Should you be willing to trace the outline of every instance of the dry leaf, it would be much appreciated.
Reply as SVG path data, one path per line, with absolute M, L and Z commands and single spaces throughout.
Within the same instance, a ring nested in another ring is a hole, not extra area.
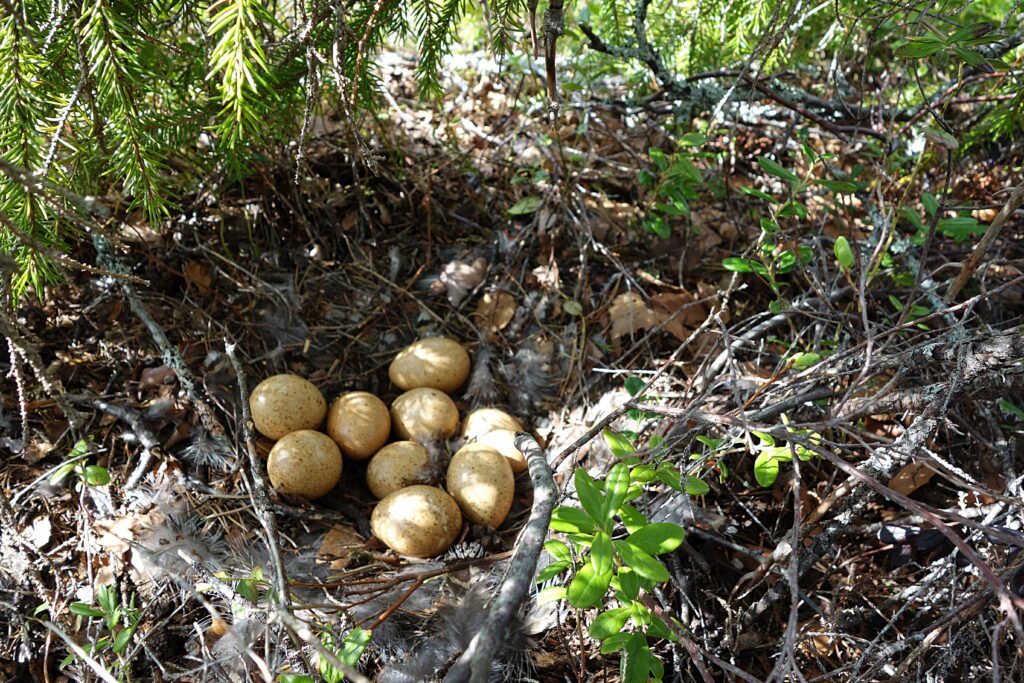
M 209 264 L 191 261 L 184 264 L 183 273 L 187 281 L 193 284 L 204 294 L 209 292 L 212 282 L 212 278 Z
M 560 277 L 558 265 L 556 261 L 552 261 L 549 265 L 542 265 L 535 268 L 531 271 L 543 289 L 558 289 L 560 285 Z
M 697 300 L 693 295 L 686 292 L 663 292 L 652 297 L 651 302 L 652 308 L 659 324 L 665 323 L 663 329 L 682 341 L 687 339 L 694 329 L 706 319 L 708 311 L 704 305 L 693 303 Z
M 935 476 L 935 470 L 928 466 L 927 462 L 923 461 L 914 461 L 905 466 L 888 482 L 888 487 L 904 495 L 908 495 L 929 482 Z
M 640 296 L 634 292 L 626 292 L 615 298 L 610 307 L 609 312 L 611 327 L 610 337 L 613 343 L 617 343 L 625 335 L 631 335 L 654 326 L 659 322 L 653 310 L 648 307 Z
M 365 545 L 365 540 L 351 526 L 343 525 L 335 525 L 326 532 L 317 553 L 318 560 L 329 561 L 331 568 L 336 570 L 343 569 L 350 563 L 352 551 Z
M 486 293 L 480 300 L 477 306 L 475 315 L 477 325 L 492 336 L 507 326 L 514 316 L 516 308 L 515 298 L 507 292 Z
M 135 531 L 140 521 L 140 517 L 135 514 L 130 514 L 115 520 L 102 519 L 96 521 L 94 525 L 99 534 L 98 541 L 100 546 L 107 551 L 116 555 L 123 554 L 131 548 L 131 542 L 135 540 Z
M 359 212 L 355 209 L 348 211 L 342 220 L 342 228 L 344 232 L 349 232 L 358 225 L 359 217 Z
M 439 278 L 445 287 L 448 300 L 453 306 L 457 306 L 473 289 L 483 282 L 488 263 L 486 259 L 479 257 L 471 263 L 456 260 L 447 264 L 442 271 Z
M 22 459 L 30 463 L 36 463 L 43 459 L 57 447 L 48 441 L 42 441 L 32 440 L 24 450 L 21 455 Z

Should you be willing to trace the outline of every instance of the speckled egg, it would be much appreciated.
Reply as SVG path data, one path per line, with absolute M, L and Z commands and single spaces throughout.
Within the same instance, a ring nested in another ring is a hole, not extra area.
M 368 487 L 376 498 L 381 499 L 395 491 L 412 485 L 428 483 L 431 476 L 431 462 L 427 450 L 420 444 L 413 441 L 399 441 L 385 446 L 371 458 L 367 468 L 366 477 Z
M 430 388 L 418 388 L 406 392 L 397 397 L 391 407 L 392 422 L 395 432 L 403 439 L 423 442 L 443 440 L 453 435 L 458 427 L 458 411 L 456 405 L 448 395 L 438 390 Z
M 496 429 L 479 437 L 473 442 L 493 449 L 505 457 L 514 473 L 518 473 L 527 470 L 527 463 L 524 455 L 515 445 L 515 432 L 509 429 Z
M 343 455 L 353 460 L 364 460 L 369 458 L 387 443 L 391 428 L 391 419 L 387 406 L 377 397 L 367 392 L 357 391 L 343 394 L 336 399 L 331 406 L 327 417 L 327 433 L 338 445 Z
M 447 493 L 436 487 L 415 485 L 391 493 L 378 503 L 371 516 L 371 527 L 375 536 L 395 552 L 404 555 L 423 558 L 436 556 L 450 548 L 461 531 L 462 517 L 458 503 Z
M 470 412 L 465 418 L 462 426 L 461 435 L 469 440 L 477 438 L 489 432 L 499 429 L 505 429 L 515 431 L 524 431 L 523 425 L 518 419 L 504 411 L 496 408 L 480 408 Z
M 292 374 L 280 374 L 266 378 L 255 387 L 249 398 L 250 409 L 256 429 L 262 434 L 273 439 L 279 439 L 292 432 L 305 429 L 315 429 L 322 423 L 327 411 L 327 403 L 319 389 L 306 379 Z
M 299 430 L 286 435 L 277 441 L 268 456 L 267 470 L 271 483 L 278 492 L 302 497 L 309 500 L 320 498 L 332 490 L 340 478 L 343 463 L 341 453 L 333 440 L 324 434 L 311 430 Z
M 466 518 L 477 524 L 497 528 L 503 523 L 511 507 L 514 493 L 514 477 L 507 459 L 495 450 L 471 443 L 470 448 L 460 449 L 452 458 L 447 471 L 447 488 Z
M 394 385 L 404 390 L 426 387 L 450 393 L 463 385 L 468 377 L 471 367 L 469 355 L 463 346 L 454 340 L 446 337 L 432 337 L 419 340 L 402 350 L 392 362 L 389 368 L 389 377 Z

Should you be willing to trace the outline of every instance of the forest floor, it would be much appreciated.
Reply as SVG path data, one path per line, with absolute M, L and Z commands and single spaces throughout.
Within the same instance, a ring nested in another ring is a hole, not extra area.
M 2 576 L 0 678 L 52 681 L 93 676 L 80 658 L 58 669 L 68 648 L 32 618 L 43 590 L 55 605 L 97 604 L 96 585 L 118 585 L 122 606 L 135 605 L 139 633 L 119 656 L 127 680 L 243 680 L 260 677 L 258 626 L 193 591 L 219 571 L 260 597 L 274 582 L 243 457 L 239 387 L 225 345 L 234 344 L 251 385 L 272 373 L 293 372 L 312 380 L 329 399 L 352 388 L 394 399 L 386 369 L 396 351 L 419 336 L 441 332 L 466 343 L 476 364 L 473 385 L 459 406 L 501 405 L 525 421 L 546 449 L 569 505 L 575 466 L 600 479 L 618 459 L 600 435 L 574 453 L 566 447 L 629 400 L 626 379 L 655 380 L 642 400 L 661 409 L 637 431 L 667 438 L 659 457 L 708 487 L 695 497 L 654 485 L 638 506 L 654 520 L 684 525 L 688 541 L 666 560 L 672 579 L 656 598 L 687 630 L 680 644 L 658 643 L 670 680 L 763 680 L 789 666 L 809 680 L 959 680 L 1001 672 L 1006 681 L 1024 678 L 1013 620 L 1024 594 L 1020 492 L 1024 419 L 1023 220 L 1011 214 L 977 278 L 947 306 L 941 299 L 975 243 L 936 229 L 925 200 L 905 202 L 924 217 L 925 246 L 913 243 L 914 227 L 892 215 L 907 192 L 951 190 L 948 207 L 968 205 L 984 231 L 1004 204 L 1024 157 L 1024 145 L 971 153 L 948 168 L 941 153 L 925 158 L 912 175 L 880 165 L 877 150 L 808 129 L 806 140 L 836 169 L 862 172 L 856 193 L 803 192 L 806 216 L 783 221 L 766 278 L 755 272 L 766 194 L 785 196 L 786 184 L 757 163 L 759 155 L 808 173 L 791 133 L 805 125 L 784 115 L 729 126 L 689 161 L 700 171 L 688 216 L 666 216 L 672 234 L 663 239 L 638 224 L 654 212 L 648 149 L 689 150 L 665 130 L 665 106 L 630 108 L 611 102 L 566 106 L 556 128 L 546 125 L 530 78 L 479 71 L 455 79 L 442 111 L 412 99 L 411 66 L 396 56 L 385 73 L 395 98 L 366 138 L 382 155 L 370 166 L 350 158 L 351 143 L 336 120 L 318 119 L 302 169 L 288 149 L 261 163 L 242 183 L 212 177 L 160 232 L 140 222 L 124 225 L 110 253 L 76 256 L 110 269 L 129 262 L 135 281 L 78 272 L 17 312 L 26 340 L 58 388 L 37 386 L 26 364 L 4 365 L 0 480 L 22 539 L 4 534 L 0 559 L 21 576 Z M 307 616 L 341 627 L 373 627 L 374 639 L 360 666 L 367 675 L 399 681 L 402 664 L 432 641 L 439 661 L 457 654 L 483 612 L 471 584 L 493 585 L 530 507 L 530 479 L 521 476 L 510 519 L 496 531 L 470 526 L 448 556 L 411 565 L 369 539 L 372 502 L 359 464 L 348 463 L 337 490 L 312 505 L 272 496 L 285 568 Z M 529 610 L 504 655 L 510 680 L 619 681 L 618 655 L 602 655 L 583 634 L 594 613 L 555 603 Z M 102 620 L 51 611 L 53 624 L 84 648 L 104 635 Z M 776 457 L 770 486 L 754 470 L 759 454 L 784 443 L 809 445 L 808 459 Z M 66 463 L 91 463 L 110 470 L 110 484 L 80 486 Z M 857 266 L 840 270 L 832 247 L 840 235 L 856 246 Z M 635 429 L 622 413 L 610 429 Z M 805 258 L 783 268 L 785 250 Z M 61 400 L 82 418 L 73 428 Z

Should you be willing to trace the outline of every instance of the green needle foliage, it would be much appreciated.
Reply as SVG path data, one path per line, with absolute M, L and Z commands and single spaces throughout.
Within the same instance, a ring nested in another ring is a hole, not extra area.
M 375 56 L 386 43 L 416 44 L 423 94 L 434 97 L 441 95 L 440 71 L 460 36 L 486 37 L 497 53 L 527 55 L 528 0 L 489 0 L 486 5 L 459 0 L 355 0 L 344 4 L 322 0 L 153 0 L 25 0 L 0 4 L 0 248 L 20 264 L 10 293 L 18 297 L 57 278 L 50 257 L 79 238 L 81 197 L 98 197 L 116 220 L 138 214 L 157 228 L 173 210 L 177 200 L 213 170 L 241 177 L 257 155 L 307 133 L 311 117 L 329 105 L 357 124 L 357 109 L 377 107 L 379 82 Z M 651 86 L 649 63 L 629 56 L 642 39 L 671 78 L 706 70 L 751 68 L 765 75 L 794 69 L 826 84 L 810 94 L 824 101 L 857 101 L 856 92 L 875 92 L 875 75 L 896 65 L 914 75 L 870 106 L 908 107 L 956 81 L 965 68 L 1012 73 L 1013 51 L 1002 60 L 983 57 L 984 49 L 1020 28 L 1003 20 L 1018 12 L 1009 0 L 980 0 L 939 21 L 927 2 L 886 9 L 885 20 L 874 20 L 881 7 L 874 0 L 848 0 L 812 7 L 779 0 L 709 0 L 702 2 L 606 0 L 568 5 L 565 48 L 584 51 L 589 43 L 574 30 L 581 21 L 621 52 L 611 56 L 588 50 L 579 67 L 558 75 L 567 92 L 589 86 L 571 79 L 627 75 L 640 93 Z M 1013 78 L 1001 77 L 982 93 L 994 102 L 978 133 L 993 138 L 1010 135 L 1024 123 L 1024 97 Z M 725 91 L 724 84 L 697 105 L 712 106 Z M 865 83 L 846 83 L 847 70 L 853 79 L 864 73 Z M 672 198 L 672 211 L 684 205 L 679 196 Z M 540 24 L 545 7 L 536 8 Z

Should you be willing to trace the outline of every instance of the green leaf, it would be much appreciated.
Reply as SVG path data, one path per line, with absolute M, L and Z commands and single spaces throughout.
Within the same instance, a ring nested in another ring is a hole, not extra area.
M 648 683 L 652 670 L 651 664 L 653 657 L 644 634 L 635 633 L 630 635 L 626 642 L 622 679 L 623 683 Z
M 758 163 L 764 170 L 770 174 L 788 181 L 792 183 L 799 183 L 800 179 L 796 174 L 782 166 L 776 162 L 764 156 L 758 156 Z
M 604 521 L 610 521 L 618 514 L 620 506 L 625 502 L 630 486 L 631 478 L 630 469 L 624 464 L 620 463 L 613 466 L 606 478 L 605 483 L 606 495 Z
M 571 299 L 563 302 L 563 310 L 570 315 L 578 317 L 582 315 L 583 310 L 580 303 Z
M 847 271 L 851 269 L 855 263 L 855 257 L 849 242 L 845 236 L 839 236 L 836 240 L 834 247 L 835 256 L 842 270 Z
M 758 455 L 754 463 L 754 473 L 756 481 L 763 487 L 770 487 L 777 479 L 779 472 L 779 462 L 768 452 L 762 451 Z
M 660 583 L 669 580 L 668 571 L 661 562 L 642 549 L 630 542 L 617 540 L 612 543 L 623 561 L 641 577 Z
M 759 441 L 759 443 L 763 445 L 774 446 L 776 442 L 774 437 L 770 434 L 762 431 L 752 430 L 751 433 L 757 437 Z
M 340 660 L 351 667 L 355 667 L 362 656 L 372 637 L 372 631 L 367 629 L 358 628 L 354 628 L 344 637 L 342 649 L 338 654 Z
M 134 627 L 129 627 L 118 631 L 114 638 L 112 649 L 115 654 L 122 654 L 129 644 L 132 636 L 135 630 Z
M 670 629 L 666 623 L 661 618 L 652 613 L 650 624 L 646 630 L 647 635 L 651 637 L 670 640 L 674 642 L 678 640 L 678 637 L 674 631 Z
M 691 475 L 687 475 L 685 491 L 688 495 L 694 496 L 705 495 L 710 491 L 709 485 L 702 480 Z
M 959 146 L 959 142 L 951 135 L 941 130 L 923 125 L 921 129 L 926 138 L 935 143 L 950 150 L 956 150 Z
M 780 217 L 797 217 L 803 219 L 807 218 L 808 213 L 805 207 L 800 203 L 793 201 L 789 201 L 779 211 L 777 215 Z
M 568 590 L 565 586 L 553 586 L 544 589 L 539 592 L 536 599 L 538 605 L 543 605 L 563 599 L 567 596 Z
M 306 674 L 288 673 L 283 673 L 278 676 L 279 683 L 314 683 L 314 679 L 310 676 Z
M 726 441 L 725 439 L 708 437 L 703 435 L 699 435 L 695 439 L 713 451 L 717 450 L 724 445 Z
M 645 220 L 643 223 L 645 229 L 653 233 L 662 239 L 667 239 L 671 237 L 672 233 L 672 227 L 660 216 L 655 216 Z
M 815 365 L 821 360 L 821 356 L 819 353 L 811 352 L 802 352 L 794 355 L 790 360 L 792 368 L 798 371 L 803 371 Z
M 651 555 L 659 555 L 673 551 L 681 545 L 685 538 L 685 531 L 681 526 L 670 523 L 652 523 L 630 535 L 626 540 L 631 544 Z
M 50 485 L 54 486 L 58 484 L 74 471 L 78 463 L 71 461 L 64 463 L 55 470 L 51 475 L 49 481 Z
M 755 188 L 744 186 L 739 186 L 740 191 L 748 195 L 753 196 L 773 203 L 777 203 L 780 201 L 773 196 Z
M 766 266 L 759 261 L 753 259 L 734 257 L 730 257 L 723 260 L 723 267 L 728 271 L 744 273 L 752 272 L 764 277 L 768 277 L 769 272 Z
M 922 203 L 929 215 L 934 215 L 939 208 L 939 203 L 935 196 L 930 193 L 926 192 L 922 195 Z
M 610 636 L 602 642 L 600 650 L 601 654 L 610 654 L 624 649 L 628 640 L 632 634 L 625 632 L 620 632 L 620 633 Z
M 596 574 L 592 564 L 586 563 L 581 568 L 569 585 L 567 595 L 569 601 L 574 607 L 582 609 L 592 607 L 600 601 L 608 590 L 612 576 L 611 572 L 600 575 Z
M 954 51 L 964 62 L 973 67 L 987 67 L 987 61 L 985 57 L 976 51 L 968 48 L 956 47 L 955 46 Z
M 555 531 L 566 533 L 592 533 L 595 527 L 594 522 L 584 511 L 577 508 L 569 507 L 559 507 L 554 510 L 551 519 L 550 528 Z
M 628 438 L 621 434 L 607 429 L 605 429 L 602 434 L 609 448 L 614 456 L 621 459 L 627 457 L 635 452 L 635 448 Z
M 913 37 L 909 39 L 903 44 L 896 48 L 895 55 L 901 59 L 921 59 L 932 55 L 941 50 L 944 46 L 943 41 L 933 36 L 923 36 L 921 37 Z
M 999 404 L 1001 409 L 1009 414 L 1014 416 L 1017 420 L 1024 421 L 1024 410 L 1023 410 L 1015 404 L 1005 399 L 1000 399 Z
M 635 398 L 644 387 L 644 381 L 637 377 L 630 377 L 626 379 L 624 384 L 626 389 L 630 396 Z
M 601 524 L 604 518 L 603 514 L 605 498 L 598 490 L 592 477 L 582 468 L 577 468 L 574 477 L 574 482 L 577 494 L 584 511 L 597 523 Z
M 682 492 L 683 488 L 680 473 L 672 467 L 667 465 L 663 465 L 654 473 L 657 479 L 674 490 Z
M 110 480 L 110 476 L 109 472 L 106 468 L 96 465 L 91 465 L 84 468 L 84 478 L 87 484 L 91 486 L 102 486 L 108 484 Z
M 700 146 L 704 144 L 706 140 L 705 135 L 699 132 L 693 131 L 686 134 L 679 138 L 678 143 L 681 146 Z
M 552 563 L 546 566 L 538 572 L 536 580 L 537 583 L 542 583 L 547 581 L 562 573 L 564 571 L 571 566 L 571 561 L 561 560 Z
M 614 567 L 611 540 L 607 533 L 603 532 L 598 532 L 594 537 L 591 547 L 590 560 L 594 573 L 598 576 L 611 573 Z
M 621 607 L 603 612 L 594 619 L 588 631 L 590 636 L 596 640 L 602 641 L 620 632 L 623 628 L 630 617 L 631 611 L 628 607 Z
M 724 268 L 729 271 L 734 272 L 746 273 L 753 271 L 750 260 L 737 257 L 727 257 L 722 263 Z
M 74 602 L 69 605 L 69 611 L 76 615 L 100 618 L 104 616 L 104 613 L 100 610 L 86 603 L 80 602 Z
M 556 539 L 552 539 L 544 542 L 544 548 L 555 560 L 562 561 L 571 561 L 571 553 L 569 547 L 562 541 Z
M 817 179 L 816 183 L 834 192 L 841 194 L 852 194 L 857 192 L 861 188 L 857 183 L 849 181 L 838 181 L 827 179 Z
M 237 580 L 235 589 L 238 594 L 252 603 L 257 603 L 259 599 L 258 590 L 255 581 L 248 579 Z
M 532 196 L 528 196 L 521 199 L 508 209 L 508 213 L 513 216 L 517 216 L 528 215 L 536 212 L 541 206 L 543 201 L 540 197 Z
M 619 516 L 627 530 L 631 533 L 647 525 L 647 520 L 644 515 L 631 505 L 625 504 L 620 507 Z
M 619 567 L 617 575 L 620 590 L 627 599 L 634 600 L 638 598 L 640 589 L 640 578 L 630 567 Z

